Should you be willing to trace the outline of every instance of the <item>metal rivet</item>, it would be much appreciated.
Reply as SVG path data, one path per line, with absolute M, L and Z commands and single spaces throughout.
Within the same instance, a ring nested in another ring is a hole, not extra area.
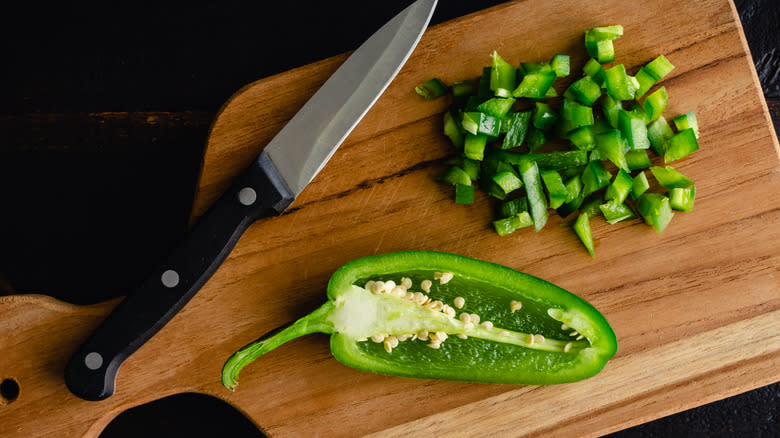
M 86 367 L 92 370 L 96 370 L 100 368 L 103 364 L 103 360 L 102 355 L 96 352 L 91 352 L 86 355 L 84 360 Z
M 166 287 L 171 288 L 176 287 L 179 282 L 179 275 L 176 271 L 172 270 L 167 270 L 162 274 L 161 279 L 162 284 Z
M 247 206 L 254 204 L 257 198 L 256 191 L 250 187 L 245 187 L 238 192 L 238 199 L 241 204 Z

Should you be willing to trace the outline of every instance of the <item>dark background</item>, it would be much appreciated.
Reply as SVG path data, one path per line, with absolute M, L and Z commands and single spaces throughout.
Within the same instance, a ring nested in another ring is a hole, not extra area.
M 17 12 L 4 11 L 0 28 L 2 53 L 0 73 L 0 293 L 44 293 L 74 303 L 91 303 L 126 294 L 185 232 L 202 152 L 210 123 L 225 100 L 249 82 L 355 48 L 410 1 L 352 1 L 330 2 L 288 0 L 284 2 L 215 2 L 211 5 L 139 4 L 135 2 L 106 2 L 100 8 L 62 5 L 53 8 L 31 3 L 19 5 Z M 614 436 L 778 436 L 779 384 L 773 385 L 623 431 Z M 192 394 L 171 397 L 122 413 L 100 436 L 105 437 L 186 435 L 195 437 L 232 434 L 234 438 L 261 436 L 247 420 L 219 401 Z M 776 0 L 735 0 L 777 129 L 780 123 L 780 4 Z M 432 25 L 503 2 L 441 0 Z

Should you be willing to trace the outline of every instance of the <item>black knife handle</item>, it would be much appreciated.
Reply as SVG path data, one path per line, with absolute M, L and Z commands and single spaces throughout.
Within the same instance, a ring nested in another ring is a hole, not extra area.
M 66 384 L 72 393 L 86 400 L 103 400 L 113 394 L 117 372 L 123 361 L 162 328 L 196 293 L 218 268 L 247 228 L 258 218 L 281 214 L 295 198 L 264 151 L 243 173 L 229 190 L 219 199 L 161 265 L 154 269 L 146 280 L 123 300 L 71 358 L 65 369 Z

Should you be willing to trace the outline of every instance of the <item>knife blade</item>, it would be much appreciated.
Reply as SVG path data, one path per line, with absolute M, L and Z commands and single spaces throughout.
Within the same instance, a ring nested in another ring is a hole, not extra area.
M 70 358 L 65 370 L 65 382 L 70 391 L 82 399 L 95 401 L 107 398 L 113 394 L 119 368 L 126 359 L 164 326 L 202 287 L 228 255 L 246 229 L 259 218 L 282 214 L 324 166 L 339 146 L 383 92 L 404 64 L 418 43 L 432 16 L 437 0 L 417 0 L 380 28 L 349 57 L 272 140 L 264 150 L 202 217 L 182 241 L 176 246 L 163 263 L 156 267 L 145 281 L 122 301 Z

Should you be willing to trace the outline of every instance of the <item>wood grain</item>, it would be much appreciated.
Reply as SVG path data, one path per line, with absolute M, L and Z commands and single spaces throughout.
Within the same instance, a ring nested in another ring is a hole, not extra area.
M 609 2 L 608 7 L 584 8 L 574 0 L 549 9 L 534 1 L 509 3 L 431 28 L 392 85 L 286 214 L 254 224 L 206 286 L 175 318 L 121 367 L 115 396 L 98 403 L 79 401 L 66 390 L 61 375 L 66 359 L 116 302 L 87 307 L 61 305 L 45 298 L 0 297 L 0 378 L 13 377 L 22 386 L 19 398 L 0 407 L 0 436 L 95 436 L 116 414 L 132 406 L 179 392 L 202 392 L 227 400 L 271 436 L 315 436 L 476 434 L 488 432 L 497 436 L 602 434 L 780 380 L 780 347 L 774 334 L 780 327 L 780 182 L 778 145 L 733 5 L 724 0 L 680 4 L 667 0 L 636 8 L 626 2 Z M 439 130 L 444 101 L 423 102 L 411 88 L 434 73 L 449 81 L 476 76 L 494 48 L 511 62 L 543 60 L 558 52 L 571 52 L 575 71 L 584 63 L 581 29 L 616 21 L 619 16 L 627 35 L 617 43 L 617 56 L 631 71 L 663 52 L 677 67 L 663 83 L 670 94 L 670 115 L 696 109 L 701 129 L 700 150 L 675 166 L 697 182 L 696 211 L 677 215 L 662 236 L 637 220 L 613 226 L 593 220 L 597 259 L 590 259 L 564 221 L 554 216 L 542 232 L 519 232 L 501 239 L 489 229 L 492 201 L 480 195 L 474 206 L 454 206 L 449 189 L 434 182 L 450 149 Z M 613 325 L 620 345 L 617 357 L 595 378 L 569 385 L 542 387 L 467 384 L 379 376 L 346 368 L 330 357 L 326 336 L 314 335 L 293 341 L 244 370 L 238 391 L 230 394 L 219 385 L 220 366 L 233 351 L 263 333 L 312 310 L 323 301 L 327 278 L 342 263 L 364 255 L 406 249 L 438 249 L 498 262 L 550 280 L 594 303 Z M 202 212 L 344 59 L 341 55 L 248 85 L 224 105 L 210 131 L 193 216 Z M 528 40 L 528 34 L 546 36 L 540 40 Z

